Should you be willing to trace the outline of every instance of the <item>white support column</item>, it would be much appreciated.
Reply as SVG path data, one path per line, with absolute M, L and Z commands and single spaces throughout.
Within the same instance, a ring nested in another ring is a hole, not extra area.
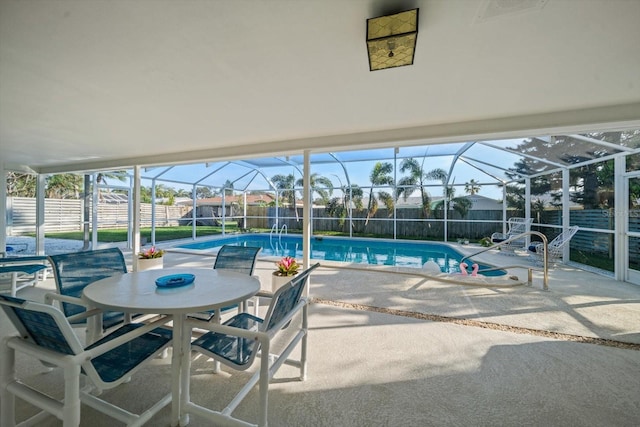
M 92 176 L 92 216 L 91 220 L 92 240 L 91 246 L 92 250 L 98 249 L 98 214 L 99 194 L 99 190 L 97 182 L 97 174 L 93 173 Z
M 192 193 L 192 216 L 191 214 L 192 222 L 192 239 L 195 240 L 197 236 L 196 228 L 197 212 L 197 186 L 193 184 Z
M 7 190 L 7 177 L 6 172 L 4 168 L 4 164 L 0 161 L 0 205 L 3 209 L 0 210 L 2 213 L 0 216 L 0 258 L 6 251 L 6 240 L 8 203 Z
M 155 238 L 156 216 L 156 178 L 152 179 L 151 188 L 151 245 L 155 245 Z
M 570 225 L 570 172 L 568 168 L 564 168 L 562 171 L 563 200 L 562 207 L 562 230 L 560 231 L 565 231 Z M 563 262 L 565 263 L 569 261 L 570 253 L 570 245 L 566 244 L 563 248 Z
M 616 280 L 622 281 L 627 280 L 627 265 L 629 250 L 627 239 L 628 225 L 627 219 L 629 214 L 628 209 L 629 191 L 626 180 L 626 156 L 617 156 L 614 161 L 614 192 L 615 196 L 614 207 L 614 276 Z
M 394 147 L 394 164 L 393 168 L 394 172 L 393 183 L 393 195 L 397 194 L 397 168 L 398 170 L 397 156 L 399 152 L 399 147 Z M 393 211 L 393 240 L 397 239 L 397 202 L 394 202 Z
M 244 191 L 243 192 L 243 226 L 242 228 L 246 230 L 247 226 L 247 194 L 246 190 Z
M 37 175 L 36 192 L 36 240 L 35 255 L 45 255 L 45 177 L 40 174 Z
M 310 171 L 310 154 L 309 150 L 304 150 L 304 165 L 303 188 L 303 268 L 306 269 L 310 267 L 310 253 L 311 255 L 310 244 L 311 232 L 310 211 L 312 207 L 311 202 Z M 309 288 L 307 286 L 307 293 Z
M 280 195 L 277 189 L 275 189 L 275 220 L 274 222 L 276 230 L 279 228 L 279 199 Z
M 531 178 L 525 178 L 525 217 L 527 220 L 531 218 Z M 530 242 L 530 236 L 527 236 L 525 240 L 525 247 L 528 247 Z M 531 226 L 527 225 L 527 230 L 525 231 L 530 231 L 530 227 Z
M 132 250 L 133 257 L 132 262 L 133 270 L 137 271 L 136 253 L 137 255 L 140 251 L 140 245 L 141 241 L 140 236 L 140 207 L 141 209 L 140 194 L 141 168 L 140 166 L 134 166 L 134 182 L 132 198 L 133 200 L 133 211 L 132 215 L 133 229 L 132 238 L 133 236 L 133 252 Z
M 225 227 L 226 221 L 226 187 L 223 187 L 222 190 L 221 203 L 222 201 L 222 217 L 221 215 L 222 221 L 222 235 L 224 236 L 226 231 Z
M 128 220 L 127 229 L 127 249 L 133 249 L 133 235 L 134 233 L 132 224 L 130 220 L 133 216 L 133 211 L 134 207 L 133 200 L 133 196 L 134 184 L 130 186 L 127 196 L 127 216 Z
M 524 197 L 525 201 L 524 206 L 525 210 L 524 215 L 525 213 L 525 218 L 530 218 L 531 216 L 531 179 L 529 178 L 525 178 L 525 192 Z
M 91 174 L 83 174 L 83 184 L 82 211 L 83 211 L 82 218 L 83 240 L 83 246 L 82 250 L 89 250 L 91 246 L 90 245 L 90 235 L 91 223 L 90 225 L 91 199 L 90 195 L 91 189 Z
M 449 202 L 450 204 L 447 184 L 446 182 L 443 186 L 444 199 L 443 200 L 443 228 L 444 232 L 443 239 L 444 242 L 448 242 L 448 218 Z
M 502 194 L 502 233 L 505 234 L 507 233 L 507 210 L 508 206 L 507 193 L 507 183 L 503 181 Z

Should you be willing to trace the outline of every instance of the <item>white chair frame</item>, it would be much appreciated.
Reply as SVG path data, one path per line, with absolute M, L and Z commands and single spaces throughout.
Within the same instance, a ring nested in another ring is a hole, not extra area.
M 46 264 L 47 258 L 43 256 L 33 256 L 29 257 L 16 257 L 4 258 L 0 257 L 0 274 L 11 274 L 11 286 L 8 291 L 0 290 L 0 293 L 9 292 L 12 297 L 16 297 L 17 291 L 29 286 L 36 286 L 39 281 L 43 281 L 47 279 L 47 272 L 48 268 Z M 25 276 L 29 278 L 26 280 L 22 280 Z
M 569 243 L 572 238 L 579 230 L 579 226 L 571 226 L 564 230 L 551 241 L 547 245 L 547 264 L 551 266 L 557 263 L 562 258 L 564 247 Z M 540 265 L 543 263 L 544 245 L 543 243 L 539 243 L 532 245 L 535 249 L 535 252 L 529 250 L 529 253 L 532 257 L 535 263 Z
M 510 239 L 527 232 L 530 230 L 530 226 L 533 222 L 533 218 L 512 217 L 507 220 L 508 228 L 506 233 L 497 232 L 492 234 L 491 239 L 492 243 L 496 243 Z M 520 249 L 526 249 L 527 236 L 513 240 L 508 243 L 499 246 L 502 253 L 508 255 L 514 255 L 514 251 Z
M 111 389 L 127 381 L 144 363 L 139 364 L 126 375 L 112 382 L 107 383 L 102 380 L 91 363 L 91 360 L 113 349 L 172 321 L 171 315 L 138 328 L 93 348 L 85 350 L 63 313 L 55 307 L 26 301 L 24 308 L 36 307 L 38 311 L 51 315 L 74 353 L 70 355 L 47 349 L 33 342 L 23 333 L 18 336 L 5 336 L 0 345 L 0 426 L 5 427 L 15 427 L 15 400 L 16 396 L 43 410 L 18 425 L 35 425 L 52 415 L 63 421 L 63 427 L 79 426 L 81 414 L 81 402 L 122 422 L 131 427 L 141 426 L 145 423 L 165 406 L 171 403 L 170 393 L 144 412 L 140 414 L 135 414 L 97 397 L 102 390 Z M 20 381 L 16 376 L 16 352 L 31 356 L 51 367 L 58 367 L 64 369 L 64 399 L 59 401 Z M 101 310 L 88 310 L 82 316 L 101 315 Z M 81 387 L 81 377 L 89 380 L 85 386 Z
M 268 394 L 270 380 L 281 366 L 285 364 L 299 368 L 300 372 L 299 379 L 305 381 L 307 373 L 308 298 L 302 296 L 297 304 L 273 326 L 264 330 L 281 294 L 285 292 L 287 288 L 291 286 L 291 282 L 284 285 L 273 295 L 273 299 L 263 323 L 258 330 L 250 330 L 219 324 L 206 323 L 195 320 L 188 321 L 189 326 L 209 329 L 210 331 L 236 337 L 245 338 L 258 341 L 260 346 L 259 354 L 260 360 L 260 367 L 226 407 L 221 412 L 202 407 L 191 402 L 183 402 L 186 411 L 203 417 L 220 426 L 243 426 L 264 427 L 268 426 Z M 253 424 L 233 417 L 232 413 L 257 383 L 259 387 L 259 405 L 258 424 Z M 293 325 L 292 319 L 301 312 L 301 317 L 296 333 L 287 332 L 287 345 L 279 354 L 270 354 L 271 342 L 281 336 L 280 332 Z M 257 352 L 255 352 L 250 362 L 243 366 L 236 365 L 222 358 L 218 359 L 220 362 L 236 370 L 245 370 L 250 367 Z M 321 264 L 316 264 L 291 280 L 301 279 L 307 282 L 311 271 Z M 288 358 L 295 348 L 300 344 L 300 358 L 296 360 Z M 305 283 L 302 292 L 304 296 L 304 287 L 309 285 Z

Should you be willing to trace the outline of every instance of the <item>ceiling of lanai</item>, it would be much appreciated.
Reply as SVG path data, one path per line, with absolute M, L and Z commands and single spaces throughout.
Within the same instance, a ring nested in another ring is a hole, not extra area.
M 534 136 L 557 131 L 581 131 L 640 126 L 640 0 L 426 0 L 406 1 L 342 0 L 98 1 L 0 1 L 0 158 L 6 169 L 27 167 L 42 173 L 162 164 L 300 153 L 304 149 L 320 152 L 359 148 L 484 139 L 488 137 Z M 420 8 L 418 40 L 414 66 L 369 72 L 365 39 L 366 18 L 416 7 Z

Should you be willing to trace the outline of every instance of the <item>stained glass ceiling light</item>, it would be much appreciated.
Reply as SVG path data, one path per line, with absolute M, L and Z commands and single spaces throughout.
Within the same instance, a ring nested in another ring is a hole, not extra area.
M 409 65 L 413 65 L 418 28 L 418 9 L 413 9 L 395 14 L 381 17 L 367 19 L 367 43 L 370 71 Z

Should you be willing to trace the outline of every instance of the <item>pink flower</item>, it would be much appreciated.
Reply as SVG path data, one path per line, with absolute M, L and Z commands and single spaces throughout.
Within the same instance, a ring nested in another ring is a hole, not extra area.
M 152 246 L 152 247 L 146 250 L 141 251 L 137 256 L 141 259 L 146 259 L 159 258 L 163 256 L 165 252 L 164 250 L 159 250 L 154 247 L 156 246 Z
M 299 268 L 299 265 L 294 257 L 286 256 L 276 263 L 275 264 L 277 268 L 277 272 L 279 276 L 291 276 L 297 273 Z

